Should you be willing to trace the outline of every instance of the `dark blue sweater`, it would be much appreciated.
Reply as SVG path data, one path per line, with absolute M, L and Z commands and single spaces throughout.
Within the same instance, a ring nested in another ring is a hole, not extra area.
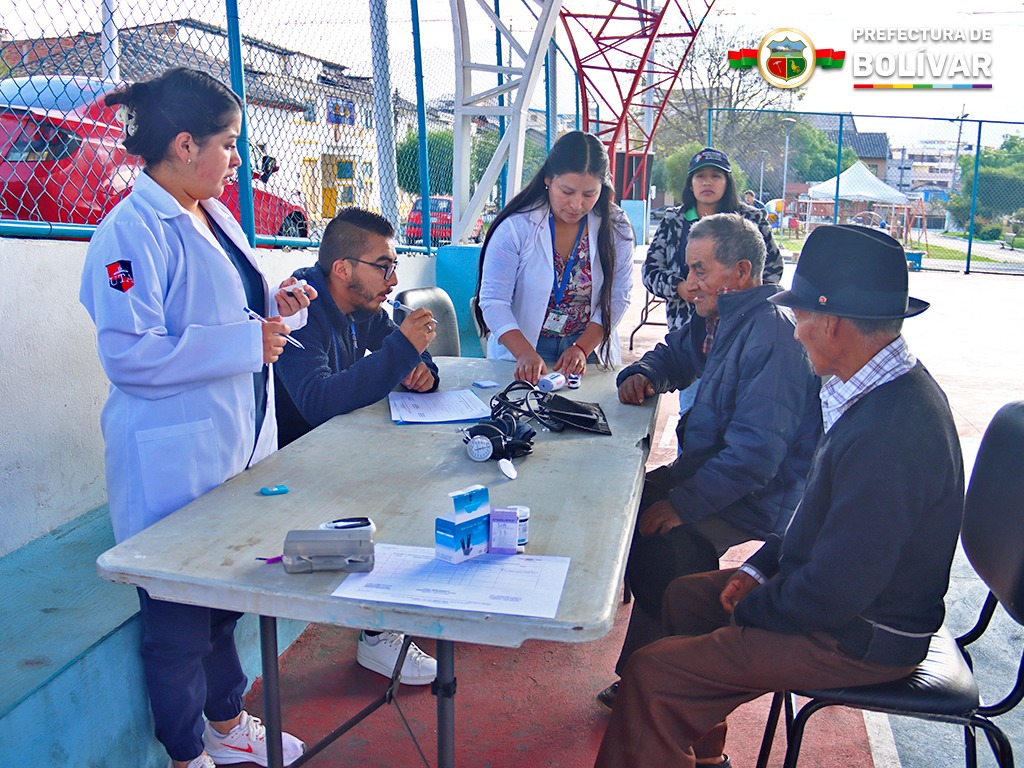
M 274 366 L 279 447 L 283 447 L 336 415 L 347 413 L 385 398 L 421 362 L 425 362 L 435 377 L 434 390 L 439 383 L 438 371 L 428 352 L 419 353 L 385 312 L 342 314 L 329 291 L 326 277 L 318 265 L 296 270 L 294 277 L 305 280 L 316 288 L 319 295 L 309 306 L 307 324 L 291 334 L 305 346 L 304 350 L 288 345 Z
M 637 372 L 647 376 L 658 393 L 685 388 L 698 376 L 702 380 L 684 430 L 682 454 L 672 466 L 677 483 L 670 493 L 671 503 L 684 522 L 693 522 L 714 514 L 759 538 L 784 530 L 801 496 L 811 457 L 821 433 L 821 412 L 818 398 L 819 382 L 801 345 L 793 337 L 794 324 L 784 310 L 765 300 L 780 289 L 775 285 L 763 286 L 718 296 L 720 323 L 709 357 L 705 360 L 702 348 L 706 333 L 705 319 L 696 315 L 643 358 L 619 373 L 618 382 Z
M 792 635 L 823 631 L 840 641 L 844 649 L 857 658 L 893 665 L 914 665 L 925 657 L 932 633 L 942 624 L 950 567 L 961 523 L 964 497 L 963 467 L 957 432 L 944 394 L 920 362 L 910 372 L 867 393 L 847 411 L 824 437 L 816 451 L 804 496 L 783 539 L 771 538 L 748 562 L 770 579 L 739 602 L 734 613 L 735 623 Z

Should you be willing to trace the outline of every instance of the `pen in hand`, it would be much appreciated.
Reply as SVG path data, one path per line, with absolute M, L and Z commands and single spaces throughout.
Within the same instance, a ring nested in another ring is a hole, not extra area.
M 248 307 L 244 307 L 243 310 L 251 319 L 264 323 L 269 322 L 258 313 Z M 302 344 L 290 335 L 284 334 L 285 341 L 301 349 L 305 349 L 304 345 Z
M 388 303 L 395 308 L 402 310 L 407 313 L 411 313 L 416 310 L 404 304 L 396 299 L 393 300 L 388 300 L 387 304 Z
M 399 309 L 403 311 L 407 314 L 417 311 L 409 306 L 404 304 L 396 299 L 393 300 L 387 300 L 387 303 L 394 307 L 395 309 Z M 432 321 L 430 330 L 437 327 L 436 321 Z

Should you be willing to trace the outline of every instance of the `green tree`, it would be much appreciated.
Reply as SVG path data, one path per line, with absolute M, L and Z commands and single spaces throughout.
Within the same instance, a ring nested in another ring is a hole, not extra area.
M 1024 207 L 1024 138 L 1014 135 L 1007 135 L 998 149 L 982 149 L 979 163 L 976 217 L 988 220 L 996 220 L 1014 213 Z M 961 194 L 951 196 L 948 206 L 950 213 L 965 227 L 970 219 L 971 197 L 974 184 L 975 155 L 971 154 L 960 154 L 959 161 Z
M 430 191 L 432 195 L 451 195 L 453 188 L 453 132 L 449 129 L 427 132 L 427 141 Z M 410 131 L 398 145 L 396 151 L 398 185 L 404 191 L 417 196 L 420 192 L 420 163 L 418 135 Z
M 660 160 L 659 164 L 661 168 L 660 179 L 653 179 L 658 188 L 671 193 L 678 203 L 684 186 L 690 158 L 698 151 L 703 148 L 703 144 L 696 142 L 689 142 L 676 149 Z
M 789 169 L 792 174 L 801 181 L 810 182 L 818 182 L 827 180 L 836 176 L 836 160 L 839 149 L 837 144 L 833 142 L 821 131 L 807 124 L 797 123 L 791 130 Z M 857 161 L 858 157 L 851 147 L 845 146 L 842 153 L 841 170 L 846 170 Z
M 497 149 L 499 136 L 496 130 L 479 131 L 474 138 L 471 151 L 470 174 L 471 189 L 475 190 L 487 166 Z M 528 182 L 542 166 L 546 158 L 545 148 L 540 144 L 530 139 L 528 134 L 524 148 L 523 173 L 522 183 Z
M 427 141 L 431 195 L 451 195 L 453 188 L 454 135 L 452 130 L 428 131 Z M 410 131 L 396 148 L 398 184 L 401 189 L 413 195 L 420 194 L 420 171 L 418 134 Z M 470 171 L 470 190 L 475 190 L 490 159 L 496 150 L 499 136 L 496 131 L 481 131 L 475 135 L 471 148 Z M 528 180 L 540 169 L 546 157 L 545 148 L 528 138 L 524 150 L 524 180 Z

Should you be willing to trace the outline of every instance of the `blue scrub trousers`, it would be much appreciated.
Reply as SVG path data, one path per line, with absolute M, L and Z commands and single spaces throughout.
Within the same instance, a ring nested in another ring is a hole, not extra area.
M 204 711 L 208 720 L 219 721 L 231 720 L 242 711 L 242 697 L 247 685 L 247 679 L 241 667 L 234 640 L 234 627 L 242 614 L 204 607 L 187 605 L 152 599 L 145 591 L 139 589 L 143 633 L 142 656 L 157 738 L 164 746 L 172 760 L 189 761 L 203 753 Z

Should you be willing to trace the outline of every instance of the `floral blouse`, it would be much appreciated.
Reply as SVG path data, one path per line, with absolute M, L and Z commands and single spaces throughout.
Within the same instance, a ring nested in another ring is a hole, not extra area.
M 562 331 L 556 333 L 542 327 L 541 336 L 563 337 L 583 333 L 590 321 L 591 299 L 593 285 L 588 232 L 580 238 L 576 253 L 576 258 L 560 304 L 555 305 L 555 292 L 552 288 L 548 303 L 548 313 L 556 309 L 568 316 Z M 555 259 L 554 276 L 554 284 L 560 284 L 563 278 L 566 260 Z

